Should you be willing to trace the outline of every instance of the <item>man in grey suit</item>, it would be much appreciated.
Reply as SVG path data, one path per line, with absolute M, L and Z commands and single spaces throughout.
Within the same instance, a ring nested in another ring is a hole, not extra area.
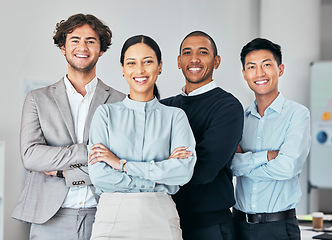
M 21 195 L 15 208 L 12 217 L 19 220 L 31 223 L 30 239 L 51 240 L 89 240 L 90 236 L 98 199 L 90 180 L 87 167 L 88 161 L 87 147 L 90 123 L 96 108 L 101 104 L 121 101 L 125 95 L 104 84 L 101 80 L 96 77 L 96 63 L 111 44 L 112 31 L 93 15 L 76 14 L 57 24 L 53 42 L 58 46 L 68 62 L 68 74 L 58 82 L 52 85 L 32 91 L 27 95 L 23 108 L 20 141 L 20 148 L 23 164 L 28 173 Z

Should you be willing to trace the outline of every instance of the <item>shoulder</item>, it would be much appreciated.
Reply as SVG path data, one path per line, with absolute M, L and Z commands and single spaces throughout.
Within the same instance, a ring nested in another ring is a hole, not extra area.
M 160 100 L 160 104 L 161 103 L 165 105 L 171 106 L 180 101 L 181 101 L 181 96 L 180 94 L 175 96 L 170 97 Z
M 211 105 L 215 111 L 226 113 L 230 113 L 239 114 L 243 115 L 243 107 L 239 100 L 233 95 L 219 87 L 213 90 L 215 90 L 212 95 L 211 93 L 211 98 L 207 100 L 211 101 Z
M 26 99 L 31 98 L 35 99 L 48 98 L 53 96 L 53 93 L 54 89 L 58 89 L 63 90 L 64 94 L 65 92 L 65 86 L 63 80 L 64 79 L 62 79 L 57 82 L 50 85 L 32 90 L 28 93 Z
M 310 113 L 309 109 L 303 105 L 292 100 L 286 99 L 285 98 L 284 107 L 283 105 L 283 110 L 284 110 L 291 114 L 296 115 L 300 115 L 309 117 Z

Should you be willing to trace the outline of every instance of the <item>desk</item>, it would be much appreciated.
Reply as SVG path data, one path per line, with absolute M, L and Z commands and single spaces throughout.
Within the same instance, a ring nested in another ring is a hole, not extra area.
M 310 221 L 299 221 L 299 225 L 301 230 L 301 240 L 312 240 L 312 237 L 321 234 L 325 232 L 321 232 L 313 231 L 312 228 L 312 222 Z M 325 230 L 332 230 L 332 222 L 329 220 L 325 221 L 324 219 L 324 226 L 323 226 Z M 332 232 L 327 233 L 330 234 L 332 237 Z

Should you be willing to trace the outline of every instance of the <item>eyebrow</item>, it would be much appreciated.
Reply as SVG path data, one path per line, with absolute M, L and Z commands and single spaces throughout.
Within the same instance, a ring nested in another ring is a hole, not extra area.
M 261 62 L 263 63 L 269 61 L 273 61 L 270 59 L 266 59 Z M 248 62 L 246 65 L 253 64 L 257 64 L 253 62 Z
M 98 40 L 94 37 L 87 37 L 86 40 L 91 40 L 92 39 L 97 41 Z M 70 39 L 79 39 L 81 38 L 77 36 L 74 36 L 70 37 Z
M 126 58 L 125 61 L 132 60 L 136 60 L 136 58 L 128 57 L 130 58 Z M 147 56 L 142 59 L 154 58 L 152 56 Z
M 185 48 L 183 48 L 182 51 L 190 50 L 193 48 L 187 47 Z M 202 50 L 206 50 L 209 51 L 209 49 L 205 47 L 201 47 L 198 49 Z

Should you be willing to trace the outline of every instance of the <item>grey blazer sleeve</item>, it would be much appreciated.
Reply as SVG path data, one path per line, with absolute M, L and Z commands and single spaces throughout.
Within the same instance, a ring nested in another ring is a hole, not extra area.
M 54 100 L 49 95 L 45 94 L 41 91 L 32 91 L 27 96 L 23 108 L 21 127 L 20 147 L 23 164 L 27 170 L 40 172 L 69 169 L 71 165 L 78 164 L 87 164 L 87 153 L 86 144 L 74 144 L 67 128 L 66 124 L 63 120 L 62 114 Z

